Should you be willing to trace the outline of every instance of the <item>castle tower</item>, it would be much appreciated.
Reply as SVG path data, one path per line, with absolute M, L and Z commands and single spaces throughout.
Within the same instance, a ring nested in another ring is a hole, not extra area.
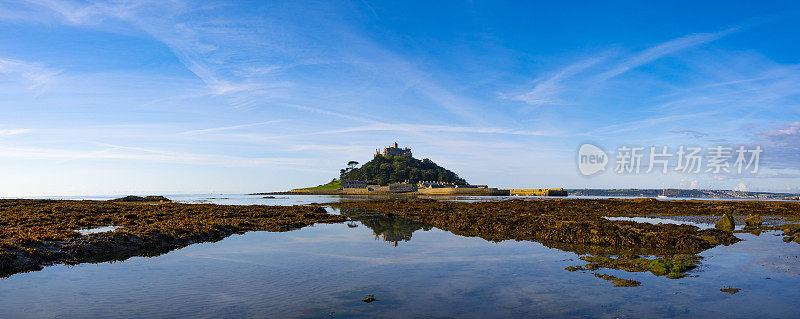
M 411 157 L 412 155 L 411 150 L 408 148 L 399 148 L 398 142 L 394 142 L 390 147 L 386 147 L 384 148 L 382 153 L 378 150 L 376 150 L 376 155 L 378 155 L 382 154 L 384 156 L 407 156 Z

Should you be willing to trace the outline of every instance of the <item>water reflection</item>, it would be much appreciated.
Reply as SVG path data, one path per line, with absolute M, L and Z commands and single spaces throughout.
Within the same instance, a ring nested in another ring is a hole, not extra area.
M 360 211 L 349 209 L 341 209 L 339 213 L 351 219 L 358 221 L 365 226 L 372 230 L 376 240 L 382 240 L 386 242 L 391 242 L 393 246 L 397 247 L 399 242 L 403 241 L 405 242 L 410 241 L 414 232 L 419 230 L 428 231 L 434 227 L 419 222 L 392 215 L 387 216 L 381 213 Z M 350 228 L 352 224 L 348 223 Z
M 667 224 L 686 225 L 690 225 L 695 226 L 701 229 L 710 229 L 714 228 L 714 225 L 709 223 L 701 223 L 689 221 L 685 221 L 667 218 L 641 217 L 602 217 L 608 220 L 616 221 L 620 220 L 625 221 L 631 221 L 640 223 L 659 224 Z

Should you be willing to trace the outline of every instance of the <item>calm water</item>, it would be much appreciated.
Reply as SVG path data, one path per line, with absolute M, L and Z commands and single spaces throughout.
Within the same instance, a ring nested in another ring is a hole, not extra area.
M 588 273 L 565 271 L 564 267 L 584 264 L 574 253 L 546 247 L 539 243 L 508 241 L 497 243 L 459 236 L 414 222 L 370 216 L 352 216 L 360 221 L 349 224 L 318 225 L 285 233 L 253 232 L 232 236 L 216 243 L 197 244 L 154 258 L 137 257 L 121 262 L 48 267 L 41 271 L 15 275 L 0 281 L 0 317 L 18 318 L 143 317 L 185 317 L 218 318 L 262 317 L 273 318 L 296 317 L 320 318 L 379 317 L 612 317 L 795 317 L 800 303 L 800 244 L 781 242 L 781 237 L 766 233 L 760 235 L 738 234 L 744 241 L 728 247 L 717 247 L 702 254 L 705 258 L 700 268 L 691 273 L 697 276 L 674 280 L 648 274 L 603 269 L 597 272 L 642 281 L 642 287 L 619 288 Z M 743 289 L 736 294 L 723 293 L 718 289 L 728 287 Z M 372 293 L 379 300 L 370 304 L 359 300 Z

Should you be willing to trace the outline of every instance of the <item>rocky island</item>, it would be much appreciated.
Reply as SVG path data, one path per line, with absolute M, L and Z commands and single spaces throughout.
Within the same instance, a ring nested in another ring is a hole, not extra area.
M 566 196 L 567 192 L 560 188 L 556 189 L 500 189 L 483 185 L 472 185 L 455 173 L 438 165 L 427 158 L 420 160 L 413 157 L 411 149 L 407 148 L 400 148 L 396 142 L 389 147 L 385 147 L 382 152 L 376 149 L 373 159 L 365 163 L 360 167 L 356 167 L 359 163 L 355 161 L 349 161 L 347 168 L 341 169 L 339 178 L 335 178 L 328 183 L 313 187 L 294 189 L 287 192 L 253 193 L 253 195 L 291 194 L 296 195 L 394 195 L 423 196 L 499 196 L 522 195 L 555 196 Z

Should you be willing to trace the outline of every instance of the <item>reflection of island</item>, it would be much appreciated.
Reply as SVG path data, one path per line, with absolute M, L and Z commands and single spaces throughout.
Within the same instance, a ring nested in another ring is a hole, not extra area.
M 412 233 L 419 230 L 427 231 L 434 227 L 419 222 L 396 216 L 386 216 L 380 213 L 359 211 L 355 210 L 343 209 L 340 211 L 343 215 L 360 222 L 367 227 L 373 230 L 376 240 L 381 239 L 386 242 L 390 242 L 396 247 L 400 241 L 410 241 L 412 237 Z

